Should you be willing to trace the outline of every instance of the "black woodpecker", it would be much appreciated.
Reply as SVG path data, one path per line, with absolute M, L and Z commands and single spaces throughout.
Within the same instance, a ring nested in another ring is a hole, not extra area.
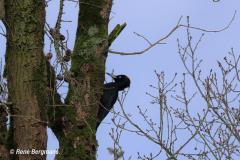
M 104 84 L 104 88 L 102 98 L 101 96 L 100 103 L 101 103 L 99 107 L 97 118 L 97 121 L 96 130 L 100 124 L 105 117 L 106 117 L 109 112 L 113 107 L 118 97 L 118 92 L 123 90 L 128 87 L 130 87 L 130 79 L 125 75 L 117 75 L 117 76 L 107 73 L 107 74 L 113 78 L 114 82 L 112 82 Z

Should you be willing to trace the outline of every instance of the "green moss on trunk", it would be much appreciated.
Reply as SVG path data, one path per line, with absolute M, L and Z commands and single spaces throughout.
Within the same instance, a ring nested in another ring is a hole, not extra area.
M 105 54 L 108 48 L 108 25 L 109 15 L 112 4 L 112 0 L 82 0 L 79 4 L 80 9 L 77 33 L 74 50 L 72 56 L 71 79 L 69 83 L 69 91 L 65 101 L 66 105 L 58 108 L 56 115 L 61 122 L 59 125 L 54 127 L 54 131 L 60 142 L 60 153 L 56 159 L 81 160 L 92 160 L 96 159 L 96 150 L 97 146 L 96 135 L 96 118 L 98 110 L 99 102 L 102 91 L 104 81 L 105 69 Z
M 46 69 L 46 64 L 43 52 L 44 22 L 45 23 L 45 0 L 9 0 L 5 1 L 6 11 L 7 45 L 6 60 L 6 66 L 9 94 L 11 98 L 9 100 L 14 104 L 11 108 L 11 114 L 13 115 L 11 118 L 12 123 L 11 128 L 12 141 L 10 144 L 10 148 L 29 149 L 46 149 L 46 142 L 47 138 L 46 133 L 46 123 L 42 122 L 46 120 L 45 105 L 47 104 L 46 91 L 47 86 Z M 13 155 L 12 159 L 22 159 L 26 160 L 35 159 L 41 159 L 45 156 L 37 155 L 18 155 L 20 156 Z

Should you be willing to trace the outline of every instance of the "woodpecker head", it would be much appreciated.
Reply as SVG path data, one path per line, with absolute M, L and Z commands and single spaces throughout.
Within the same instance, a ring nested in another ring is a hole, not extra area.
M 118 87 L 119 90 L 123 90 L 128 87 L 130 87 L 130 79 L 125 75 L 115 75 L 108 73 L 106 74 L 108 75 L 113 78 L 113 79 Z

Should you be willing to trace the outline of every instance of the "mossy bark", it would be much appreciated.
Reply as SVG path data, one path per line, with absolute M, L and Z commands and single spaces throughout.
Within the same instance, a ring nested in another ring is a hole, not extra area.
M 102 93 L 105 71 L 105 60 L 106 56 L 105 54 L 108 48 L 108 28 L 109 16 L 112 4 L 112 0 L 81 0 L 79 4 L 80 9 L 78 23 L 77 33 L 74 50 L 72 56 L 72 64 L 68 79 L 69 81 L 69 91 L 65 101 L 66 106 L 58 107 L 55 115 L 56 119 L 55 126 L 52 127 L 60 143 L 60 153 L 56 159 L 81 160 L 92 160 L 96 159 L 96 150 L 97 146 L 96 135 L 96 120 L 99 104 L 100 97 Z
M 7 128 L 6 124 L 7 120 L 7 116 L 6 107 L 2 105 L 0 105 L 0 160 L 9 160 L 9 152 L 7 148 L 8 144 L 7 146 Z
M 0 0 L 0 19 L 3 19 L 5 14 L 4 1 L 5 0 Z
M 46 61 L 43 52 L 43 47 L 44 43 L 43 39 L 44 35 L 45 11 L 45 0 L 7 0 L 5 3 L 6 19 L 5 23 L 7 30 L 7 40 L 6 63 L 7 78 L 9 94 L 9 100 L 13 104 L 10 109 L 11 113 L 11 122 L 9 138 L 9 148 L 20 149 L 37 149 L 45 150 L 46 148 L 47 137 L 46 132 L 46 118 L 45 107 L 47 103 L 47 89 L 46 66 Z M 45 159 L 45 156 L 31 154 L 23 155 L 11 154 L 12 159 L 26 160 Z

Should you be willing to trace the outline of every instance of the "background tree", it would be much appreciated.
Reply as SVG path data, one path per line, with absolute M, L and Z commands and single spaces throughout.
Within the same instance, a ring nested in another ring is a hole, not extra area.
M 203 34 L 194 44 L 194 40 L 188 28 L 187 29 L 187 45 L 183 47 L 178 39 L 179 56 L 186 70 L 182 76 L 184 80 L 176 82 L 177 73 L 169 82 L 167 79 L 164 72 L 159 73 L 155 71 L 157 83 L 149 86 L 153 89 L 153 93 L 147 92 L 146 94 L 152 98 L 151 104 L 154 106 L 158 105 L 159 113 L 159 119 L 157 120 L 153 117 L 148 115 L 151 111 L 138 106 L 138 114 L 143 120 L 145 124 L 134 121 L 132 117 L 124 109 L 124 102 L 127 92 L 124 93 L 119 101 L 121 112 L 115 112 L 112 120 L 116 127 L 112 129 L 110 135 L 114 143 L 113 148 L 109 148 L 110 153 L 112 153 L 114 159 L 127 159 L 124 156 L 124 150 L 120 144 L 121 135 L 125 132 L 130 132 L 145 138 L 160 148 L 157 152 L 152 152 L 148 154 L 138 153 L 138 159 L 146 160 L 147 159 L 157 159 L 161 158 L 168 159 L 214 159 L 218 160 L 223 159 L 238 159 L 240 154 L 239 113 L 239 76 L 240 70 L 239 65 L 240 59 L 240 55 L 235 53 L 233 49 L 224 58 L 222 62 L 218 61 L 218 71 L 209 70 L 211 71 L 205 78 L 202 74 L 202 59 L 198 60 L 197 51 L 199 45 L 203 37 Z M 194 99 L 201 98 L 203 102 L 199 101 L 199 105 L 194 104 Z M 192 80 L 194 86 L 191 91 L 187 89 Z M 175 100 L 179 104 L 172 105 Z M 193 110 L 203 110 L 195 112 Z

